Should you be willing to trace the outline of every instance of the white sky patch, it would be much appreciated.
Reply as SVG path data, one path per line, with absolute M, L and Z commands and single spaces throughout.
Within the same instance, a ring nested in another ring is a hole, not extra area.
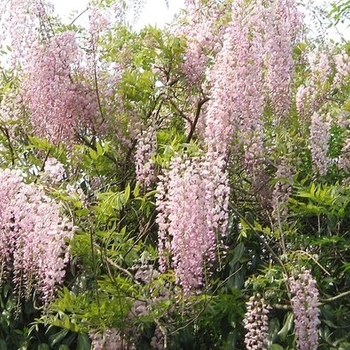
M 135 23 L 132 12 L 127 18 L 134 28 L 134 29 L 138 30 L 148 24 L 154 25 L 160 28 L 171 22 L 175 14 L 179 12 L 180 9 L 184 7 L 184 0 L 168 0 L 169 6 L 168 8 L 166 4 L 167 0 L 146 0 L 145 5 L 140 14 L 140 16 Z M 56 13 L 67 22 L 73 19 L 87 8 L 88 0 L 50 0 L 55 4 Z M 325 19 L 320 18 L 316 18 L 312 16 L 309 5 L 316 7 L 325 7 L 332 2 L 337 0 L 303 0 L 302 4 L 303 4 L 307 14 L 305 19 L 311 31 L 311 36 L 314 37 L 320 34 L 318 31 L 320 27 L 320 23 L 316 23 Z M 347 39 L 345 34 L 348 30 L 348 24 L 338 25 L 338 28 L 325 28 L 327 33 L 330 38 L 338 39 L 343 36 Z M 78 19 L 77 23 L 87 27 L 88 23 L 87 14 L 83 15 Z M 330 11 L 330 6 L 327 7 Z
M 135 29 L 140 29 L 148 24 L 155 25 L 158 27 L 162 27 L 171 21 L 176 13 L 184 6 L 184 0 L 169 0 L 169 6 L 166 5 L 166 0 L 147 0 L 144 7 L 141 11 L 139 19 L 133 24 Z M 55 12 L 66 21 L 71 20 L 81 13 L 87 8 L 88 0 L 51 0 L 55 7 Z M 84 25 L 88 21 L 86 16 L 83 14 L 77 23 Z M 129 21 L 133 23 L 133 16 L 131 13 Z
M 349 28 L 349 23 L 341 23 L 336 26 L 331 26 L 329 29 L 330 20 L 326 16 L 328 12 L 332 10 L 331 3 L 336 3 L 338 0 L 304 0 L 299 2 L 300 4 L 299 9 L 303 12 L 305 16 L 304 21 L 309 31 L 308 35 L 312 38 L 316 38 L 325 35 L 328 39 L 332 39 L 338 41 L 342 38 L 349 40 L 349 36 L 348 32 Z M 317 12 L 317 9 L 322 10 Z M 326 12 L 321 11 L 325 10 Z
M 51 0 L 51 1 L 54 5 L 56 13 L 65 20 L 66 20 L 70 19 L 70 15 L 74 12 L 75 14 L 79 14 L 81 13 L 87 8 L 88 0 Z

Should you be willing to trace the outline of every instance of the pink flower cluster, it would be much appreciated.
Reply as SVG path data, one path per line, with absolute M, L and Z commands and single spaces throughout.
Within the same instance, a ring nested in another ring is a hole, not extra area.
M 344 51 L 341 52 L 333 56 L 334 60 L 335 67 L 336 73 L 334 77 L 333 83 L 332 87 L 335 88 L 335 87 L 339 87 L 345 83 L 349 79 L 350 75 L 350 58 L 349 54 Z
M 110 23 L 110 17 L 102 8 L 95 5 L 89 4 L 89 32 L 92 38 L 94 38 L 98 36 L 102 33 L 103 33 L 105 29 L 109 27 Z
M 248 2 L 243 0 L 237 0 L 232 3 L 232 18 L 223 37 L 223 43 L 221 51 L 217 54 L 215 63 L 210 73 L 210 80 L 212 85 L 206 119 L 207 126 L 205 136 L 209 151 L 225 155 L 235 133 L 245 149 L 245 165 L 251 170 L 260 164 L 264 154 L 263 137 L 263 115 L 268 96 L 272 102 L 279 119 L 281 111 L 288 111 L 291 103 L 289 86 L 293 75 L 292 47 L 298 31 L 299 16 L 294 1 L 284 1 L 280 0 Z
M 0 205 L 0 251 L 1 281 L 13 281 L 15 290 L 22 296 L 28 297 L 34 290 L 39 293 L 44 301 L 49 301 L 53 296 L 57 287 L 63 280 L 65 276 L 65 267 L 69 258 L 69 250 L 66 242 L 73 237 L 73 229 L 72 224 L 60 215 L 60 206 L 45 194 L 42 188 L 34 184 L 26 184 L 18 170 L 0 170 L 0 194 L 2 199 Z
M 49 157 L 45 162 L 44 169 L 44 173 L 45 177 L 53 183 L 58 183 L 63 180 L 65 173 L 65 169 L 62 163 L 61 163 L 55 158 Z
M 156 154 L 157 146 L 157 138 L 156 131 L 155 127 L 151 125 L 147 129 L 140 133 L 137 142 L 135 156 L 136 172 L 136 176 L 137 180 L 144 184 L 148 188 L 156 179 L 154 165 L 151 158 Z
M 187 79 L 189 84 L 197 84 L 203 78 L 203 74 L 208 62 L 208 59 L 204 51 L 205 47 L 201 46 L 199 42 L 192 41 L 187 44 L 186 53 L 184 59 L 183 67 L 182 67 Z
M 263 74 L 262 36 L 260 28 L 262 20 L 261 15 L 265 10 L 262 3 L 248 3 L 242 0 L 232 2 L 232 19 L 225 33 L 222 49 L 217 56 L 210 78 L 213 84 L 206 117 L 207 127 L 205 135 L 209 153 L 217 153 L 221 155 L 226 155 L 233 132 L 237 132 L 245 149 L 245 162 L 247 167 L 251 169 L 258 163 L 262 156 L 263 150 L 262 140 L 263 136 L 262 125 L 262 116 L 265 102 Z
M 9 0 L 0 2 L 0 43 L 6 43 L 12 47 L 12 53 L 13 65 L 23 62 L 29 57 L 28 48 L 38 39 L 38 35 L 46 36 L 48 33 L 42 32 L 47 29 L 44 24 L 48 17 L 53 14 L 53 6 L 51 2 L 46 0 Z
M 272 195 L 273 218 L 277 220 L 286 214 L 288 209 L 286 205 L 290 196 L 292 192 L 292 188 L 288 181 L 293 175 L 293 168 L 285 163 L 283 160 L 278 166 L 277 170 L 275 174 L 275 178 L 280 181 L 275 184 Z
M 332 73 L 332 65 L 329 53 L 319 50 L 314 52 L 310 52 L 308 55 L 308 60 L 310 67 L 310 74 L 307 80 L 298 88 L 296 96 L 296 105 L 299 114 L 303 116 L 310 116 L 315 111 L 317 111 L 324 100 L 325 96 L 324 95 L 326 91 L 326 85 Z
M 341 155 L 339 158 L 338 164 L 338 168 L 344 170 L 349 171 L 350 169 L 350 138 L 347 138 L 344 143 L 342 149 Z
M 231 39 L 231 33 L 228 29 L 224 36 L 222 49 L 218 54 L 216 58 L 216 62 L 210 74 L 210 79 L 212 86 L 210 93 L 210 100 L 208 104 L 206 116 L 205 142 L 208 146 L 208 152 L 226 155 L 228 146 L 235 126 L 235 120 L 233 119 L 236 80 L 233 68 L 235 64 L 234 55 L 234 46 Z
M 309 141 L 314 170 L 321 175 L 326 175 L 330 162 L 330 160 L 327 154 L 329 148 L 328 144 L 330 137 L 330 121 L 326 118 L 322 118 L 319 114 L 315 113 L 311 116 L 310 135 Z
M 270 308 L 265 302 L 265 301 L 260 295 L 256 295 L 251 297 L 247 303 L 246 302 L 247 309 L 244 320 L 243 320 L 246 331 L 245 340 L 244 340 L 247 350 L 256 350 L 267 349 L 268 323 L 268 316 Z
M 11 91 L 3 95 L 0 104 L 0 122 L 6 124 L 6 126 L 8 126 L 12 123 L 13 123 L 17 122 L 23 112 L 20 107 L 21 103 L 21 99 L 19 95 L 15 92 Z
M 318 346 L 318 327 L 320 324 L 318 301 L 319 294 L 316 282 L 312 275 L 310 270 L 304 270 L 299 274 L 297 278 L 291 277 L 289 281 L 290 291 L 293 296 L 291 300 L 294 317 L 295 330 L 297 346 L 298 350 L 317 350 Z
M 27 60 L 23 68 L 26 77 L 22 83 L 22 91 L 25 103 L 29 108 L 30 118 L 36 132 L 41 136 L 47 138 L 54 143 L 65 141 L 71 142 L 78 133 L 93 127 L 93 121 L 98 115 L 98 108 L 95 93 L 81 76 L 76 82 L 74 74 L 78 71 L 81 55 L 73 32 L 65 32 L 51 38 L 48 43 L 34 42 L 31 49 L 31 56 Z
M 20 83 L 20 93 L 23 97 L 19 107 L 25 106 L 28 113 L 21 115 L 28 115 L 34 127 L 34 132 L 54 143 L 65 142 L 71 143 L 87 134 L 118 134 L 117 138 L 122 139 L 125 133 L 125 125 L 120 126 L 126 119 L 120 107 L 121 97 L 118 90 L 117 84 L 120 78 L 120 68 L 114 63 L 101 59 L 101 52 L 96 44 L 98 36 L 102 34 L 125 18 L 125 7 L 119 2 L 112 2 L 101 8 L 92 2 L 89 6 L 89 13 L 90 25 L 88 35 L 81 36 L 68 31 L 64 32 L 54 33 L 52 23 L 52 19 L 54 7 L 48 0 L 11 0 L 4 2 L 0 2 L 0 38 L 12 47 L 13 66 L 22 69 L 24 79 Z M 116 115 L 120 116 L 120 122 L 115 120 Z
M 341 88 L 341 86 L 347 83 L 350 75 L 350 57 L 346 52 L 342 51 L 338 53 L 336 51 L 336 47 L 332 50 L 323 51 L 320 49 L 314 52 L 309 53 L 308 58 L 310 69 L 310 74 L 302 85 L 299 86 L 296 96 L 296 103 L 299 114 L 303 116 L 309 116 L 320 109 L 323 103 L 327 101 L 330 91 Z
M 169 168 L 160 178 L 156 203 L 158 212 L 157 221 L 159 228 L 159 244 L 160 268 L 162 272 L 170 267 L 174 268 L 176 281 L 183 289 L 187 293 L 203 285 L 203 270 L 206 264 L 215 260 L 215 250 L 218 245 L 217 236 L 225 234 L 227 219 L 227 184 L 220 167 L 211 168 L 209 163 L 200 158 L 193 158 L 176 156 L 172 160 Z
M 209 56 L 213 56 L 217 48 L 218 39 L 217 36 L 218 30 L 216 27 L 216 23 L 222 14 L 219 10 L 217 2 L 209 2 L 204 8 L 200 3 L 200 1 L 187 2 L 187 19 L 188 23 L 186 25 L 182 25 L 179 31 L 179 34 L 184 34 L 188 41 L 184 59 L 183 67 L 187 80 L 191 84 L 198 84 L 204 77 L 204 73 L 209 60 Z
M 18 94 L 16 90 L 9 90 L 3 95 L 0 104 L 0 123 L 2 128 L 8 135 L 11 140 L 15 135 L 16 129 L 24 113 L 23 108 L 21 108 L 22 104 L 21 98 Z
M 271 2 L 270 6 L 266 9 L 266 16 L 262 30 L 265 28 L 265 43 L 264 43 L 266 70 L 266 86 L 268 94 L 272 107 L 276 114 L 278 120 L 288 114 L 291 104 L 291 90 L 292 80 L 294 73 L 293 47 L 296 43 L 301 29 L 301 15 L 298 10 L 294 0 L 277 0 Z
M 164 345 L 164 336 L 159 326 L 157 326 L 154 332 L 154 334 L 151 340 L 150 345 L 151 349 L 154 350 L 164 350 L 166 349 Z

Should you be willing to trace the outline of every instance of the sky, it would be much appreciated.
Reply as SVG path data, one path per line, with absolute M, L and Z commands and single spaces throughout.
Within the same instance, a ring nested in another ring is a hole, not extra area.
M 138 29 L 142 27 L 147 24 L 156 25 L 160 27 L 165 24 L 171 21 L 175 13 L 179 11 L 184 2 L 183 0 L 170 0 L 168 9 L 166 5 L 166 0 L 145 0 L 145 6 L 141 13 L 140 19 L 136 22 L 135 27 Z M 60 16 L 64 18 L 68 18 L 71 13 L 75 11 L 79 13 L 83 12 L 86 8 L 88 0 L 51 0 L 55 7 L 56 11 Z M 82 16 L 82 21 L 84 21 L 84 16 Z
M 142 11 L 139 20 L 134 25 L 134 29 L 139 29 L 148 24 L 156 25 L 160 27 L 171 21 L 174 15 L 184 5 L 184 0 L 168 0 L 169 8 L 166 5 L 166 0 L 145 0 L 145 6 Z M 79 14 L 85 10 L 88 2 L 88 0 L 50 0 L 54 3 L 57 13 L 62 17 L 68 19 L 69 15 L 74 11 Z M 304 4 L 311 3 L 316 6 L 325 3 L 335 2 L 337 0 L 305 0 Z M 330 37 L 339 37 L 339 35 L 334 28 L 328 32 Z M 347 26 L 344 25 L 339 27 L 340 32 L 347 33 Z M 87 21 L 87 17 L 83 15 L 78 23 L 82 24 Z M 312 23 L 315 19 L 310 18 L 309 21 Z M 315 26 L 311 25 L 312 29 Z

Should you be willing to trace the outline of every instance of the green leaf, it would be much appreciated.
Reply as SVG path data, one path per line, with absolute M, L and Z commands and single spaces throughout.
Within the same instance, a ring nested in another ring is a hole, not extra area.
M 97 160 L 98 158 L 98 154 L 94 149 L 90 148 L 89 149 L 89 154 L 91 159 L 93 160 Z
M 54 334 L 49 337 L 49 340 L 50 346 L 54 346 L 55 345 L 65 338 L 69 331 L 68 329 L 64 329 L 60 331 L 59 332 Z M 68 317 L 67 318 L 68 320 Z
M 69 318 L 66 314 L 64 317 L 63 324 L 65 329 L 66 328 L 68 331 L 71 327 L 71 323 Z
M 69 346 L 64 344 L 62 344 L 59 346 L 59 350 L 70 350 Z
M 244 243 L 240 243 L 235 247 L 234 252 L 234 254 L 232 259 L 229 264 L 231 268 L 234 268 L 235 264 L 240 261 L 245 251 L 245 248 Z
M 91 348 L 90 340 L 88 336 L 85 334 L 78 334 L 77 345 L 77 350 L 90 350 Z
M 46 140 L 35 136 L 31 136 L 27 137 L 29 138 L 31 145 L 27 147 L 31 148 L 35 148 L 46 151 L 51 150 L 53 147 L 53 145 Z
M 125 202 L 127 202 L 129 200 L 131 191 L 130 186 L 130 184 L 128 184 L 125 189 L 124 194 L 125 198 Z
M 269 350 L 284 350 L 284 349 L 281 345 L 277 344 L 272 344 L 269 348 Z
M 104 155 L 104 150 L 100 144 L 101 143 L 96 143 L 96 147 L 97 155 L 100 156 Z
M 38 350 L 50 350 L 50 346 L 48 344 L 42 343 L 40 345 L 39 343 Z
M 138 197 L 138 196 L 140 192 L 140 182 L 137 182 L 133 191 L 133 194 L 135 198 Z
M 284 324 L 281 330 L 277 333 L 279 337 L 284 342 L 287 336 L 287 335 L 292 328 L 293 326 L 293 314 L 294 313 L 290 312 L 286 315 L 285 319 Z
M 0 350 L 7 350 L 7 346 L 6 342 L 2 339 L 0 339 Z
M 75 211 L 75 214 L 79 217 L 81 217 L 88 216 L 88 215 L 90 212 L 88 208 L 81 208 L 83 209 L 79 209 Z

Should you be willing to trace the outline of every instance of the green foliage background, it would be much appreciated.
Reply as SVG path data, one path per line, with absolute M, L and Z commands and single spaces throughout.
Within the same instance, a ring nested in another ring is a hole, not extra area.
M 324 177 L 314 174 L 308 145 L 309 121 L 299 119 L 295 109 L 279 126 L 271 125 L 271 110 L 265 110 L 266 144 L 270 146 L 267 186 L 269 192 L 278 181 L 288 184 L 291 189 L 287 215 L 281 215 L 277 225 L 271 218 L 271 211 L 253 187 L 249 176 L 234 165 L 241 154 L 233 155 L 229 166 L 231 190 L 229 226 L 225 243 L 228 249 L 211 274 L 205 275 L 205 285 L 200 293 L 188 296 L 175 284 L 173 271 L 157 273 L 146 283 L 135 278 L 137 269 L 144 263 L 156 272 L 158 266 L 155 188 L 148 189 L 136 181 L 134 164 L 135 140 L 128 146 L 118 141 L 114 134 L 117 127 L 127 139 L 130 132 L 130 118 L 135 116 L 146 126 L 155 121 L 160 126 L 157 133 L 158 148 L 153 160 L 156 171 L 161 172 L 175 153 L 197 155 L 200 151 L 197 130 L 186 131 L 184 116 L 191 113 L 201 114 L 207 97 L 200 88 L 188 84 L 181 67 L 186 49 L 186 38 L 176 36 L 167 29 L 159 29 L 149 26 L 137 32 L 119 23 L 97 40 L 100 65 L 113 62 L 123 66 L 121 78 L 115 89 L 115 97 L 123 102 L 123 113 L 116 108 L 113 115 L 106 116 L 116 124 L 103 139 L 85 135 L 81 143 L 71 147 L 53 145 L 33 134 L 25 117 L 13 125 L 0 123 L 1 167 L 19 167 L 28 173 L 28 180 L 43 184 L 49 194 L 63 203 L 65 214 L 71 217 L 77 229 L 74 239 L 70 242 L 72 257 L 66 272 L 66 280 L 56 299 L 46 307 L 38 307 L 36 296 L 31 300 L 19 300 L 12 292 L 12 284 L 2 284 L 0 296 L 0 349 L 90 349 L 89 331 L 104 333 L 106 329 L 117 328 L 125 341 L 125 348 L 149 349 L 156 328 L 160 329 L 169 349 L 244 349 L 243 320 L 246 302 L 251 295 L 259 292 L 272 307 L 269 324 L 269 350 L 294 349 L 296 345 L 289 293 L 284 277 L 297 266 L 310 268 L 318 283 L 322 323 L 319 331 L 320 349 L 350 349 L 350 188 L 348 171 L 339 171 L 334 165 Z M 48 156 L 58 159 L 66 167 L 66 178 L 58 185 L 46 186 L 41 170 Z M 333 114 L 349 111 L 350 79 L 340 90 L 331 92 L 333 98 L 321 107 Z M 337 160 L 349 130 L 338 125 L 335 118 L 332 123 L 329 156 Z M 10 90 L 17 93 L 19 77 L 14 72 L 1 68 L 0 100 Z M 275 178 L 276 164 L 281 158 L 298 170 L 292 178 Z M 334 6 L 331 15 L 338 22 L 349 13 L 349 2 L 343 2 Z M 320 43 L 304 40 L 295 49 L 296 60 Z M 295 81 L 297 85 L 308 79 L 309 69 L 305 63 L 297 66 Z M 148 311 L 141 315 L 134 312 L 135 305 L 142 305 Z M 83 196 L 69 194 L 68 185 L 74 186 Z M 336 47 L 349 49 L 348 42 L 338 42 Z M 66 30 L 63 25 L 57 24 L 56 32 Z M 78 32 L 84 32 L 83 28 L 73 27 Z

